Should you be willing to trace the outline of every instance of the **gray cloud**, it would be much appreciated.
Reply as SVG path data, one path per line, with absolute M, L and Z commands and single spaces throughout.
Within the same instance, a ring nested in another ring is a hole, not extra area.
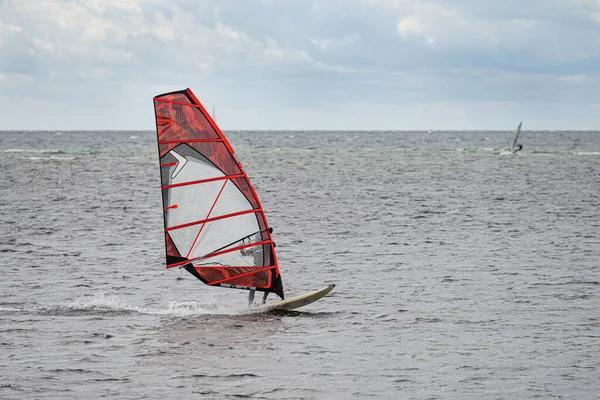
M 207 105 L 225 109 L 219 113 L 224 128 L 347 128 L 342 121 L 362 129 L 402 129 L 431 128 L 432 119 L 427 114 L 436 115 L 437 128 L 500 128 L 518 118 L 514 114 L 524 110 L 541 127 L 597 126 L 592 116 L 572 118 L 572 106 L 586 111 L 597 110 L 600 58 L 600 2 L 589 0 L 508 0 L 500 2 L 389 0 L 354 0 L 342 2 L 323 0 L 281 1 L 268 0 L 238 1 L 99 0 L 5 1 L 0 2 L 0 104 L 11 115 L 0 129 L 31 128 L 45 129 L 88 128 L 153 128 L 150 97 L 163 91 L 190 86 Z M 374 118 L 355 122 L 353 115 L 367 108 Z M 42 111 L 35 120 L 25 118 L 33 103 Z M 546 115 L 549 102 L 555 112 Z M 402 116 L 403 124 L 398 125 L 396 115 Z M 264 117 L 278 122 L 264 123 Z

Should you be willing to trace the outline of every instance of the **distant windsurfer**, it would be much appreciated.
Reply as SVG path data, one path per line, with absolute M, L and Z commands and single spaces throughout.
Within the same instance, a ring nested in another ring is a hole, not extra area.
M 522 144 L 518 143 L 516 147 L 517 148 L 514 148 L 512 152 L 513 154 L 517 153 L 517 152 L 522 150 L 523 146 Z
M 522 121 L 521 121 L 518 126 L 515 132 L 515 136 L 511 147 L 512 153 L 512 154 L 516 154 L 517 152 L 522 150 L 523 146 L 522 144 L 518 143 L 517 142 L 518 139 L 520 134 L 522 125 Z

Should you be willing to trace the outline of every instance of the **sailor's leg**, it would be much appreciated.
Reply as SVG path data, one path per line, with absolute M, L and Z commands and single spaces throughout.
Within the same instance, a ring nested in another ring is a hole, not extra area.
M 249 294 L 248 305 L 251 306 L 253 305 L 255 294 L 255 289 L 253 289 L 249 291 Z
M 265 291 L 263 296 L 262 303 L 263 304 L 265 304 L 269 293 L 268 291 Z

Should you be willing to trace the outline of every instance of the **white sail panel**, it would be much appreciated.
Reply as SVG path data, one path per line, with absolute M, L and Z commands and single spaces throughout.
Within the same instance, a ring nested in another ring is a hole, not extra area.
M 231 181 L 227 181 L 219 198 L 215 205 L 211 215 L 213 217 L 231 214 L 240 211 L 251 210 L 253 207 L 236 185 Z M 247 232 L 239 237 L 245 236 L 253 232 Z M 252 217 L 256 220 L 256 216 Z
M 256 239 L 251 238 L 242 243 L 241 239 L 260 230 L 254 213 L 249 213 L 206 223 L 202 233 L 198 238 L 193 250 L 188 258 L 202 257 L 231 243 L 237 242 L 228 248 L 235 248 Z M 262 265 L 262 254 L 258 264 L 252 264 L 256 261 L 253 257 L 249 258 L 242 254 L 252 252 L 249 250 L 241 251 L 239 250 L 226 253 L 220 256 L 215 257 L 211 257 L 205 261 L 201 260 L 200 262 L 206 264 L 210 264 L 217 261 L 223 265 Z
M 214 181 L 205 183 L 201 185 L 194 185 L 172 188 L 169 195 L 169 203 L 165 204 L 166 212 L 166 227 L 168 228 L 185 224 L 196 221 L 200 221 L 213 216 L 210 212 L 215 200 L 223 187 L 224 181 Z M 201 197 L 197 197 L 200 193 Z

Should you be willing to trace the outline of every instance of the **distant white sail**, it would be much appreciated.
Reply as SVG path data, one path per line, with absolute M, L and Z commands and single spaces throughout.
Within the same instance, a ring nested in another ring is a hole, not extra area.
M 517 144 L 517 141 L 521 131 L 522 121 L 521 121 L 518 126 L 516 130 L 514 139 L 511 147 L 511 151 L 514 153 L 517 151 L 521 150 L 522 146 Z

